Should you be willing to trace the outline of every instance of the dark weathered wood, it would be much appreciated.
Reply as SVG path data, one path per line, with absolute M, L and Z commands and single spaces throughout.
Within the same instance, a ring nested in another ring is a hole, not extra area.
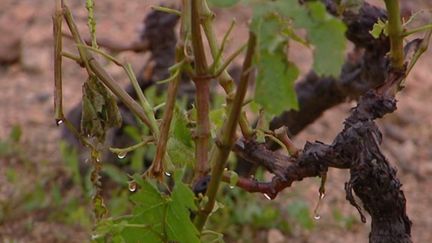
M 402 242 L 406 243 L 411 242 L 411 222 L 406 213 L 406 202 L 401 183 L 396 176 L 396 171 L 381 152 L 380 147 L 382 136 L 374 120 L 396 110 L 396 101 L 393 97 L 389 97 L 372 90 L 361 97 L 358 105 L 353 110 L 351 114 L 345 121 L 344 129 L 337 135 L 332 144 L 328 145 L 320 142 L 307 143 L 303 150 L 297 158 L 283 156 L 268 149 L 264 146 L 253 141 L 238 141 L 234 151 L 245 160 L 263 167 L 275 175 L 271 182 L 258 182 L 252 179 L 241 178 L 237 185 L 250 192 L 258 192 L 266 194 L 271 198 L 275 198 L 279 192 L 290 186 L 295 181 L 299 181 L 305 178 L 320 176 L 327 172 L 329 167 L 344 169 L 349 169 L 351 177 L 345 186 L 348 201 L 359 210 L 363 222 L 367 222 L 360 207 L 354 199 L 353 192 L 360 198 L 364 209 L 372 216 L 370 242 Z

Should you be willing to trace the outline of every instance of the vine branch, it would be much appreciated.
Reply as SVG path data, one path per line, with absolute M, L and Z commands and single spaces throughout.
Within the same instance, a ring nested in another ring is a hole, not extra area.
M 100 80 L 132 111 L 141 121 L 149 127 L 152 127 L 152 124 L 139 104 L 126 93 L 119 85 L 102 67 L 91 54 L 84 48 L 78 48 L 79 53 L 82 60 L 89 74 L 93 73 L 97 75 Z M 63 6 L 64 17 L 73 37 L 74 40 L 77 44 L 84 45 L 84 43 L 80 35 L 69 8 L 65 3 Z
M 194 59 L 196 77 L 192 77 L 196 87 L 196 92 L 197 126 L 195 131 L 196 147 L 195 153 L 196 161 L 196 176 L 201 177 L 207 175 L 209 166 L 208 161 L 209 142 L 210 134 L 209 105 L 210 99 L 210 78 L 205 77 L 208 71 L 207 62 L 204 49 L 201 32 L 201 17 L 200 12 L 202 1 L 200 0 L 192 0 L 191 5 L 191 35 Z
M 390 58 L 392 63 L 391 67 L 400 70 L 402 70 L 404 66 L 403 38 L 403 32 L 400 13 L 400 9 L 399 0 L 385 0 L 386 7 L 388 14 L 388 34 L 390 41 Z
M 234 143 L 235 133 L 239 119 L 242 113 L 241 111 L 244 98 L 246 94 L 251 72 L 252 62 L 256 44 L 256 36 L 250 31 L 246 56 L 244 60 L 240 82 L 233 101 L 228 107 L 228 117 L 224 122 L 222 128 L 217 137 L 216 146 L 212 151 L 210 159 L 210 163 L 212 166 L 210 183 L 209 184 L 206 194 L 208 201 L 204 208 L 200 209 L 195 220 L 195 224 L 198 230 L 202 231 L 209 215 L 212 211 L 215 204 L 216 196 L 228 156 Z
M 53 25 L 54 47 L 54 108 L 56 125 L 62 122 L 64 118 L 63 110 L 62 97 L 62 38 L 61 33 L 62 29 L 63 11 L 62 4 L 61 0 L 56 0 L 55 11 L 53 18 Z

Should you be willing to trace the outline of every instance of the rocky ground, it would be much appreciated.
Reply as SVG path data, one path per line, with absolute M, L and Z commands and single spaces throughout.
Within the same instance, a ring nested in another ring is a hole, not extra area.
M 21 158 L 0 158 L 0 205 L 16 197 L 18 184 L 24 189 L 31 185 L 33 180 L 43 180 L 44 176 L 51 178 L 53 174 L 59 173 L 58 177 L 62 177 L 61 160 L 58 147 L 60 132 L 53 119 L 53 82 L 52 33 L 51 16 L 53 8 L 53 1 L 43 0 L 27 0 L 21 1 L 1 0 L 0 8 L 0 140 L 5 139 L 14 125 L 18 125 L 23 129 L 22 153 L 26 160 L 36 164 L 29 166 L 21 162 Z M 414 242 L 432 242 L 432 190 L 432 108 L 428 105 L 432 103 L 432 70 L 430 66 L 432 59 L 432 52 L 430 51 L 419 62 L 407 80 L 407 87 L 398 97 L 398 110 L 393 114 L 379 121 L 385 136 L 383 147 L 390 161 L 399 168 L 399 174 L 407 200 L 408 214 L 413 222 L 412 234 Z M 366 242 L 369 225 L 357 223 L 348 229 L 339 225 L 331 214 L 336 207 L 345 215 L 358 218 L 358 214 L 345 199 L 343 186 L 348 177 L 347 172 L 331 170 L 328 177 L 327 193 L 321 209 L 321 218 L 312 231 L 294 230 L 291 235 L 285 235 L 277 230 L 271 230 L 266 233 L 268 242 Z M 33 212 L 21 214 L 15 217 L 13 208 L 0 214 L 0 239 L 5 242 L 15 239 L 19 242 L 80 242 L 87 237 L 87 233 L 78 227 L 54 223 L 45 217 L 46 212 Z M 117 0 L 97 1 L 97 33 L 100 38 L 105 38 L 129 43 L 138 38 L 144 16 L 148 13 L 151 5 L 160 2 L 156 0 L 139 1 Z M 329 143 L 342 127 L 342 122 L 355 102 L 351 102 L 327 111 L 317 122 L 310 126 L 296 138 L 295 142 L 301 147 L 308 140 L 320 140 Z M 227 29 L 232 18 L 236 17 L 238 24 L 227 50 L 229 54 L 247 37 L 245 27 L 250 11 L 237 7 L 230 10 L 217 10 L 217 31 L 221 32 Z M 81 95 L 81 85 L 86 77 L 83 70 L 67 59 L 64 63 L 64 100 L 66 112 L 78 103 Z M 310 204 L 311 212 L 317 200 L 318 180 L 306 180 L 286 190 L 299 194 Z M 86 12 L 83 1 L 70 0 L 69 2 L 82 32 L 86 31 Z M 297 50 L 290 53 L 294 61 L 300 64 L 303 75 L 310 67 L 310 50 L 298 48 L 291 48 Z M 119 59 L 130 62 L 136 70 L 140 69 L 147 55 L 125 52 L 118 55 Z M 431 8 L 432 4 L 428 0 L 407 1 L 405 8 L 415 10 Z M 107 68 L 115 79 L 126 85 L 126 78 L 122 70 L 112 64 L 106 64 Z M 11 183 L 6 172 L 13 168 L 19 176 L 18 183 Z M 282 208 L 289 203 L 291 197 L 287 194 L 276 199 Z M 74 50 L 70 41 L 65 41 L 68 50 Z M 37 173 L 28 168 L 37 168 Z

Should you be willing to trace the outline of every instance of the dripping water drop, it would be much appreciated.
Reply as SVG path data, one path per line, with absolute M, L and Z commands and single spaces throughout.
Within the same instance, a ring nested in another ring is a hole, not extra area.
M 135 181 L 131 181 L 131 183 L 130 181 L 128 187 L 129 191 L 134 192 L 136 191 L 137 185 Z
M 57 127 L 58 126 L 62 124 L 64 121 L 61 119 L 57 119 L 56 122 Z
M 119 152 L 117 155 L 118 158 L 120 159 L 124 159 L 126 157 L 127 153 L 128 152 Z
M 321 217 L 318 212 L 319 212 L 319 209 L 323 199 L 325 197 L 325 193 L 321 191 L 319 192 L 319 196 L 317 204 L 315 207 L 314 212 L 314 218 L 315 220 L 319 220 Z
M 264 193 L 264 197 L 269 200 L 272 200 L 270 196 L 268 194 Z
M 325 197 L 325 193 L 320 193 L 319 198 L 322 199 Z

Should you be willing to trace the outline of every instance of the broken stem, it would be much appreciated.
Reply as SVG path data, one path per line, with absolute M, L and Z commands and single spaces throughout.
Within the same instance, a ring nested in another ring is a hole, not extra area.
M 61 36 L 62 28 L 63 11 L 62 7 L 61 0 L 56 0 L 56 9 L 53 18 L 53 24 L 54 46 L 54 104 L 55 118 L 56 124 L 61 123 L 64 118 L 63 110 L 62 97 L 62 34 Z
M 94 73 L 111 91 L 145 124 L 149 127 L 152 127 L 151 123 L 149 119 L 141 107 L 134 99 L 130 97 L 128 93 L 123 90 L 120 86 L 102 67 L 87 50 L 86 48 L 80 48 L 79 45 L 85 45 L 80 35 L 77 27 L 75 23 L 72 15 L 69 9 L 66 5 L 63 5 L 64 16 L 67 24 L 75 41 L 78 45 L 78 49 L 81 59 L 89 74 Z
M 289 154 L 294 157 L 297 157 L 300 151 L 294 144 L 292 140 L 288 137 L 288 129 L 286 126 L 282 126 L 282 127 L 275 130 L 275 134 L 277 138 L 281 141 L 286 148 Z

